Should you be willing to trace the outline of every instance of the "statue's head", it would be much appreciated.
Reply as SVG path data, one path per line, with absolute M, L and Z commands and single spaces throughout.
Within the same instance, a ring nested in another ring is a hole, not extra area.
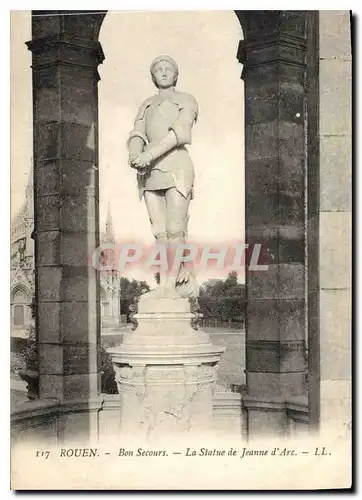
M 161 55 L 154 59 L 150 66 L 150 70 L 153 82 L 157 88 L 168 88 L 176 85 L 178 77 L 178 67 L 176 62 L 169 56 L 165 55 Z

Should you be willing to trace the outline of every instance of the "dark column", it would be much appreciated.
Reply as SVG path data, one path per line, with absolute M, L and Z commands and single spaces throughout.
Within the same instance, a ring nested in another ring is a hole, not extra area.
M 247 303 L 246 346 L 246 362 L 248 395 L 245 399 L 245 405 L 248 411 L 248 425 L 250 436 L 269 432 L 287 434 L 286 402 L 290 397 L 302 395 L 305 391 L 305 375 L 306 371 L 305 352 L 306 323 L 305 298 L 306 270 L 305 266 L 306 182 L 305 174 L 306 154 L 305 134 L 306 16 L 306 11 L 245 11 L 237 13 L 244 30 L 244 41 L 240 42 L 238 57 L 243 66 L 242 78 L 245 82 L 246 238 L 247 242 L 261 243 L 267 251 L 268 270 L 259 273 L 247 272 L 246 281 Z
M 319 109 L 320 104 L 319 93 L 319 11 L 307 11 L 307 27 L 308 31 L 307 46 L 307 75 L 306 80 L 308 121 L 307 126 L 307 163 L 308 167 L 307 184 L 308 196 L 307 207 L 308 211 L 307 220 L 308 277 L 307 287 L 308 291 L 308 394 L 310 430 L 318 429 L 320 420 L 320 293 L 320 278 L 319 274 L 320 264 L 319 260 L 320 234 L 320 223 L 319 219 L 320 205 L 320 160 Z
M 32 11 L 32 40 L 27 44 L 32 53 L 33 87 L 34 165 L 34 203 L 36 298 L 37 306 L 36 323 L 39 354 L 39 397 L 64 400 L 92 398 L 99 393 L 99 373 L 98 352 L 100 333 L 99 281 L 95 271 L 88 264 L 89 255 L 99 244 L 98 193 L 98 106 L 97 83 L 99 79 L 97 66 L 105 59 L 97 37 L 105 12 L 84 13 L 72 11 Z

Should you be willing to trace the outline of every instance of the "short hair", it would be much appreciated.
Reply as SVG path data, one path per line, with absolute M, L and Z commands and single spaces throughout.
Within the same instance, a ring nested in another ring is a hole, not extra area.
M 172 57 L 166 55 L 163 55 L 156 57 L 152 62 L 150 66 L 150 71 L 153 83 L 157 86 L 157 84 L 154 77 L 153 70 L 154 66 L 158 63 L 162 61 L 168 62 L 168 63 L 172 65 L 174 69 L 176 74 L 175 77 L 174 85 L 176 85 L 178 77 L 179 69 L 178 71 L 178 66 L 176 62 Z

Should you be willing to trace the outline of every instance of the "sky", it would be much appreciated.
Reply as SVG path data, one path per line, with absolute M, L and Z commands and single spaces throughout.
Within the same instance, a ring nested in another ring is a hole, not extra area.
M 109 201 L 110 203 L 116 237 L 119 241 L 135 240 L 149 246 L 154 242 L 145 205 L 138 199 L 135 171 L 128 166 L 126 141 L 138 108 L 143 100 L 157 93 L 150 77 L 149 68 L 151 61 L 160 54 L 168 54 L 177 61 L 179 68 L 177 90 L 194 95 L 199 105 L 199 119 L 193 130 L 192 145 L 189 149 L 195 168 L 195 198 L 190 205 L 189 239 L 202 243 L 224 243 L 244 239 L 244 171 L 243 82 L 240 78 L 242 68 L 236 57 L 238 42 L 243 37 L 240 25 L 233 11 L 151 12 L 111 12 L 104 19 L 99 38 L 106 58 L 99 68 L 101 79 L 98 85 L 99 99 L 100 219 L 103 231 Z M 12 214 L 16 213 L 23 201 L 32 152 L 31 55 L 24 42 L 31 38 L 30 12 L 12 12 L 11 66 L 12 118 L 11 130 L 12 136 Z M 132 272 L 135 278 L 150 280 L 142 269 Z M 217 276 L 210 271 L 200 275 L 201 280 Z

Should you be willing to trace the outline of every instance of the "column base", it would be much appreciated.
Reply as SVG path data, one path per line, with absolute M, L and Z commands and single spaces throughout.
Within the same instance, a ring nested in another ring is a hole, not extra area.
M 266 400 L 250 396 L 243 396 L 243 405 L 247 412 L 248 439 L 259 438 L 265 436 L 292 437 L 302 433 L 307 434 L 308 430 L 309 417 L 308 412 L 308 401 L 307 397 L 302 395 L 298 397 L 290 397 L 287 400 L 283 397 Z
M 287 413 L 285 401 L 284 399 L 272 400 L 263 400 L 244 395 L 243 401 L 244 407 L 247 411 L 247 417 L 248 439 L 257 439 L 263 436 L 274 436 L 287 437 L 289 434 Z

